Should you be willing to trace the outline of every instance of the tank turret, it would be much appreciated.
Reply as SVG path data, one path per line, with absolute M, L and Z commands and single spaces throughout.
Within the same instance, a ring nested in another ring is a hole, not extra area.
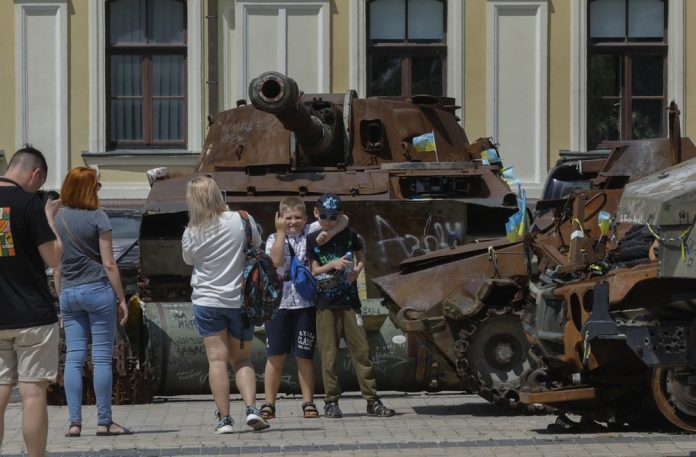
M 312 108 L 313 102 L 305 103 L 300 103 L 300 92 L 296 83 L 293 79 L 276 72 L 266 72 L 251 81 L 248 90 L 249 98 L 253 106 L 262 111 L 275 115 L 285 128 L 293 132 L 304 153 L 312 157 L 330 155 L 335 149 L 333 127 L 337 120 L 338 111 L 332 103 L 328 102 L 320 103 L 317 110 Z M 335 158 L 340 161 L 340 156 Z

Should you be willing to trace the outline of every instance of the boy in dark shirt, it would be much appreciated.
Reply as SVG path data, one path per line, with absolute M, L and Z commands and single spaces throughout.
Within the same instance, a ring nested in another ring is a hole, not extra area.
M 342 418 L 342 413 L 338 405 L 341 390 L 335 370 L 335 365 L 340 338 L 344 338 L 352 357 L 362 394 L 367 401 L 367 416 L 393 416 L 395 411 L 384 406 L 377 395 L 377 387 L 372 363 L 369 357 L 369 349 L 360 311 L 361 307 L 356 284 L 356 279 L 365 266 L 363 244 L 356 231 L 348 226 L 325 244 L 320 246 L 316 243 L 317 231 L 308 235 L 306 256 L 311 261 L 312 273 L 317 279 L 316 327 L 317 333 L 317 344 L 322 364 L 322 372 L 325 394 L 325 416 L 333 418 Z M 342 214 L 342 202 L 337 195 L 329 193 L 321 196 L 314 209 L 314 214 L 323 230 L 327 231 L 334 227 Z

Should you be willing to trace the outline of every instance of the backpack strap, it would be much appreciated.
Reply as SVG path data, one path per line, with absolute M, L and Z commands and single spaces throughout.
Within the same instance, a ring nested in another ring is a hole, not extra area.
M 245 233 L 246 241 L 246 247 L 245 251 L 249 253 L 252 246 L 252 232 L 248 213 L 243 210 L 238 210 L 238 213 L 242 221 Z M 242 324 L 241 333 L 242 337 L 240 340 L 240 349 L 244 349 L 244 337 L 243 339 L 244 330 L 250 326 L 250 322 L 248 316 L 243 311 L 242 316 Z M 244 297 L 242 297 L 242 307 L 244 307 Z
M 253 244 L 252 237 L 253 239 L 251 226 L 248 213 L 243 210 L 238 210 L 238 214 L 239 214 L 242 220 L 246 237 L 247 247 L 246 245 L 247 250 L 251 248 Z

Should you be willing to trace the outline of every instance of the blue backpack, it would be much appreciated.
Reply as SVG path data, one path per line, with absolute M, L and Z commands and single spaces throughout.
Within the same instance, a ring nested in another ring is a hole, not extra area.
M 293 248 L 288 241 L 288 246 L 290 251 L 291 257 L 290 273 L 289 275 L 290 279 L 294 285 L 297 292 L 305 299 L 313 302 L 316 296 L 317 287 L 317 283 L 316 279 L 308 268 L 297 258 Z
M 275 267 L 270 257 L 262 250 L 254 246 L 252 242 L 252 230 L 248 214 L 240 209 L 239 213 L 243 222 L 246 238 L 246 245 L 245 252 L 246 258 L 243 272 L 242 287 L 242 316 L 245 329 L 252 325 L 260 325 L 272 319 L 276 313 L 282 299 L 283 287 L 282 279 L 278 277 Z

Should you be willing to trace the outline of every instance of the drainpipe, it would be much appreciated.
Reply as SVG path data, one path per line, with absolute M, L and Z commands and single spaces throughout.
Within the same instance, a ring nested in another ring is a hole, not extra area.
M 218 112 L 218 50 L 218 33 L 217 20 L 218 4 L 217 0 L 208 0 L 207 7 L 208 43 L 208 78 L 207 82 L 208 88 L 208 107 L 209 109 L 208 120 L 212 124 L 212 120 Z

